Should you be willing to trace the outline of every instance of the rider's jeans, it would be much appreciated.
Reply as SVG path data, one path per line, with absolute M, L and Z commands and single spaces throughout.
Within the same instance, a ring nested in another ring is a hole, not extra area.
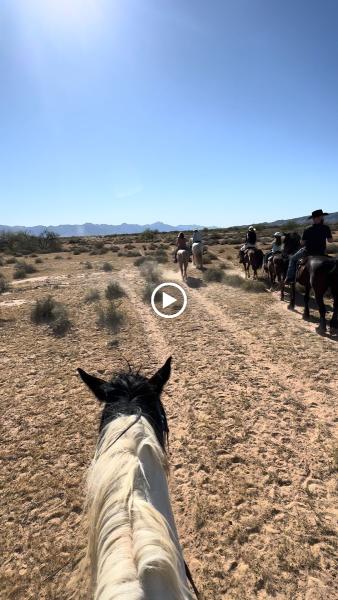
M 296 273 L 297 263 L 306 253 L 306 249 L 304 248 L 299 249 L 294 255 L 292 255 L 289 261 L 288 270 L 287 269 L 286 279 L 289 281 L 294 281 L 295 279 Z

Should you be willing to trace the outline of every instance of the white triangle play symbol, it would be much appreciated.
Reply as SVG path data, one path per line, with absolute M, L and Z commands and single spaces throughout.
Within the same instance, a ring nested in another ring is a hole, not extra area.
M 164 309 L 168 307 L 177 301 L 177 299 L 170 295 L 165 292 L 163 292 L 162 295 L 162 308 Z

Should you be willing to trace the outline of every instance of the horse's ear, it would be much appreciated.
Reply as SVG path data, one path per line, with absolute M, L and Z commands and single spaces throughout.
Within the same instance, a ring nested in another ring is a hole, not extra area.
M 149 381 L 150 384 L 155 387 L 159 394 L 169 379 L 171 371 L 171 365 L 172 357 L 170 356 L 166 361 L 163 366 L 159 369 Z
M 93 376 L 89 374 L 80 368 L 77 369 L 77 370 L 81 378 L 84 382 L 94 394 L 98 400 L 102 401 L 106 401 L 106 394 L 105 390 L 107 383 L 102 379 Z

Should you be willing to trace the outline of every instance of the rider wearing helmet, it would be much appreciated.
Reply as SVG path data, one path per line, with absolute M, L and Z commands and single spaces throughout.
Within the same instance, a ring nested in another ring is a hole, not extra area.
M 254 248 L 256 247 L 257 237 L 255 228 L 251 225 L 249 227 L 247 231 L 244 245 L 241 248 L 239 253 L 240 257 L 240 262 L 243 262 L 244 258 L 244 253 L 247 248 Z
M 277 253 L 281 253 L 282 251 L 282 235 L 284 235 L 280 232 L 278 231 L 274 234 L 273 239 L 271 251 L 264 255 L 264 265 L 266 266 L 270 257 Z
M 312 215 L 307 218 L 312 219 L 313 223 L 304 230 L 301 242 L 302 248 L 295 253 L 290 259 L 285 282 L 288 283 L 293 283 L 295 280 L 298 261 L 305 256 L 326 255 L 326 241 L 333 243 L 332 234 L 329 226 L 324 223 L 324 217 L 329 214 L 322 211 L 322 209 L 319 209 L 312 212 Z
M 187 241 L 183 232 L 180 232 L 177 237 L 176 242 L 176 247 L 175 251 L 174 262 L 177 263 L 177 254 L 178 250 L 188 250 Z

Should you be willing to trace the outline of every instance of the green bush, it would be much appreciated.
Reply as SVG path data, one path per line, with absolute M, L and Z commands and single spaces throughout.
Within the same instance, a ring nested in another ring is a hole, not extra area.
M 107 287 L 105 293 L 105 295 L 108 300 L 112 300 L 121 298 L 125 296 L 125 292 L 118 282 L 111 282 Z

